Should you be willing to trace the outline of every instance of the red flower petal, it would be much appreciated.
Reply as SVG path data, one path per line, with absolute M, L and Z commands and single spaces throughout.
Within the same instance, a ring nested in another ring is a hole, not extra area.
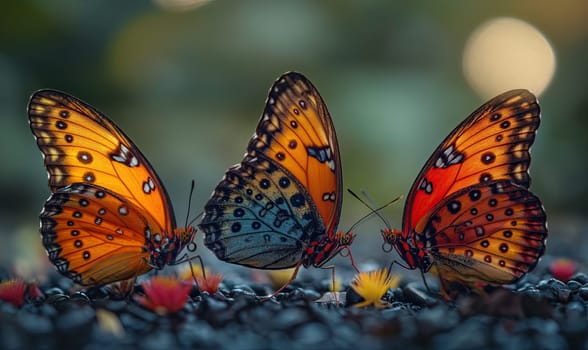
M 577 269 L 577 263 L 572 260 L 564 258 L 554 260 L 550 265 L 549 269 L 553 276 L 557 279 L 563 282 L 568 282 L 572 275 L 576 273 Z
M 160 314 L 174 313 L 180 311 L 187 302 L 192 286 L 181 280 L 172 277 L 156 276 L 141 284 L 146 295 L 142 296 L 138 296 L 134 298 L 145 307 L 150 309 Z
M 26 285 L 24 281 L 20 280 L 10 280 L 0 283 L 0 300 L 13 304 L 17 307 L 21 307 L 24 303 L 25 292 L 26 290 Z
M 218 287 L 223 278 L 222 274 L 214 273 L 209 273 L 206 278 L 200 276 L 196 276 L 198 286 L 201 292 L 205 291 L 210 294 L 214 294 L 218 291 Z

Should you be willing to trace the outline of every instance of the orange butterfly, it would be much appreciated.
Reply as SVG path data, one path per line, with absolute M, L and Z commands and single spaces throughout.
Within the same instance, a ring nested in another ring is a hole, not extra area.
M 195 231 L 191 226 L 181 230 L 176 229 L 175 217 L 169 197 L 158 175 L 133 142 L 107 117 L 89 105 L 72 96 L 53 90 L 41 90 L 32 95 L 28 108 L 30 126 L 42 153 L 49 177 L 49 184 L 52 194 L 46 202 L 40 215 L 42 241 L 50 260 L 62 274 L 85 286 L 99 285 L 132 278 L 145 273 L 153 268 L 160 269 L 166 264 L 176 264 L 178 253 L 193 241 Z
M 291 72 L 280 77 L 270 89 L 264 112 L 242 162 L 228 169 L 225 175 L 206 204 L 204 216 L 199 226 L 205 232 L 205 244 L 220 260 L 251 267 L 265 269 L 281 269 L 295 267 L 295 271 L 289 282 L 274 294 L 278 293 L 294 279 L 301 265 L 320 267 L 344 249 L 348 249 L 354 237 L 351 233 L 336 233 L 342 202 L 342 182 L 341 163 L 336 133 L 326 105 L 315 87 L 302 74 Z
M 502 94 L 489 101 L 474 112 L 449 134 L 428 160 L 411 187 L 404 210 L 402 231 L 386 229 L 382 232 L 385 243 L 393 246 L 411 269 L 420 269 L 423 273 L 434 267 L 440 279 L 442 292 L 446 298 L 452 297 L 452 284 L 463 285 L 477 289 L 479 284 L 499 285 L 513 283 L 534 268 L 544 251 L 547 234 L 546 214 L 539 199 L 528 190 L 530 179 L 528 172 L 530 161 L 530 149 L 540 122 L 540 109 L 534 95 L 525 90 L 514 90 Z

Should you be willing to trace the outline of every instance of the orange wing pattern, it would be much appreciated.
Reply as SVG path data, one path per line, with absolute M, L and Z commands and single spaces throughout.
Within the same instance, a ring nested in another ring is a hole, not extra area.
M 132 142 L 112 121 L 89 105 L 67 94 L 51 90 L 41 90 L 32 95 L 28 108 L 30 126 L 42 153 L 49 176 L 49 186 L 53 194 L 46 202 L 40 217 L 42 239 L 50 260 L 56 266 L 58 271 L 82 285 L 98 285 L 126 279 L 145 273 L 151 269 L 174 263 L 179 252 L 192 241 L 195 233 L 191 228 L 176 231 L 173 209 L 166 191 L 158 176 L 146 159 Z
M 340 214 L 342 198 L 342 186 L 341 163 L 335 130 L 325 104 L 315 87 L 303 75 L 296 73 L 287 73 L 278 79 L 271 88 L 263 114 L 242 162 L 230 168 L 216 188 L 205 207 L 205 213 L 200 226 L 205 233 L 205 243 L 219 259 L 232 263 L 267 269 L 277 269 L 295 266 L 320 266 L 352 242 L 352 235 L 337 235 L 336 230 Z
M 308 79 L 297 73 L 290 73 L 281 77 L 270 90 L 265 109 L 255 134 L 248 146 L 248 153 L 244 161 L 263 155 L 290 172 L 308 192 L 317 208 L 329 232 L 334 232 L 338 224 L 342 200 L 342 176 L 340 156 L 335 130 L 325 103 L 317 90 Z
M 404 210 L 402 231 L 384 229 L 382 233 L 385 242 L 392 245 L 411 268 L 427 272 L 432 268 L 439 275 L 442 293 L 448 298 L 453 297 L 455 284 L 476 289 L 479 283 L 495 285 L 512 283 L 534 268 L 544 251 L 547 234 L 546 215 L 539 199 L 527 190 L 531 181 L 528 172 L 531 158 L 529 151 L 540 123 L 540 109 L 535 97 L 527 90 L 512 90 L 493 98 L 465 119 L 437 148 L 421 170 L 410 190 Z
M 106 188 L 123 197 L 146 212 L 152 213 L 160 227 L 166 228 L 171 233 L 175 225 L 175 217 L 168 195 L 159 178 L 147 160 L 129 138 L 109 119 L 91 106 L 72 96 L 53 90 L 42 90 L 35 93 L 31 98 L 28 109 L 30 126 L 44 157 L 44 162 L 49 174 L 49 186 L 52 192 L 67 185 L 75 183 L 87 183 Z
M 426 253 L 431 256 L 442 282 L 449 281 L 459 281 L 468 283 L 479 282 L 496 285 L 512 283 L 534 268 L 545 249 L 545 240 L 547 236 L 546 215 L 539 199 L 529 191 L 508 181 L 492 181 L 487 183 L 473 185 L 456 192 L 448 202 L 441 202 L 432 210 L 427 222 L 414 230 L 421 233 L 416 236 Z
M 403 231 L 407 233 L 428 213 L 435 204 L 460 189 L 474 184 L 496 180 L 507 180 L 528 189 L 530 181 L 528 173 L 531 158 L 529 151 L 540 123 L 540 109 L 535 96 L 526 90 L 513 90 L 495 97 L 476 110 L 455 129 L 449 135 L 433 153 L 422 169 L 412 186 L 408 196 L 403 219 Z
M 82 285 L 98 285 L 131 278 L 145 273 L 151 270 L 149 252 L 145 247 L 145 236 L 154 228 L 158 228 L 157 223 L 145 217 L 142 209 L 109 191 L 92 185 L 75 184 L 58 189 L 48 200 L 40 216 L 43 239 L 49 258 L 60 272 Z

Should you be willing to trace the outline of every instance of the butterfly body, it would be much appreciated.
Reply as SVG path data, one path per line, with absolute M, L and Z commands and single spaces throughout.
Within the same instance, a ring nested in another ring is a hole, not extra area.
M 450 293 L 450 284 L 454 282 L 474 288 L 478 283 L 494 285 L 513 283 L 534 268 L 544 251 L 547 234 L 546 215 L 540 200 L 528 190 L 530 182 L 528 171 L 530 160 L 529 150 L 534 140 L 539 123 L 539 106 L 534 96 L 526 90 L 513 90 L 500 95 L 489 101 L 464 120 L 441 144 L 429 159 L 417 177 L 410 190 L 404 212 L 402 231 L 386 229 L 382 233 L 385 243 L 392 245 L 410 268 L 426 272 L 432 269 L 439 275 L 442 291 L 447 297 Z
M 110 120 L 97 110 L 72 96 L 53 90 L 41 90 L 32 95 L 29 105 L 29 124 L 43 155 L 49 178 L 49 186 L 52 194 L 45 204 L 40 216 L 42 240 L 50 260 L 62 274 L 83 285 L 99 285 L 135 277 L 154 268 L 161 269 L 164 265 L 175 263 L 178 253 L 191 242 L 195 234 L 191 227 L 178 231 L 169 197 L 160 179 L 147 160 L 129 138 Z
M 314 86 L 300 73 L 287 73 L 278 79 L 270 90 L 265 109 L 256 131 L 247 148 L 247 152 L 241 163 L 229 168 L 206 205 L 204 217 L 199 225 L 205 234 L 205 244 L 220 260 L 251 267 L 265 269 L 280 269 L 303 266 L 320 266 L 351 244 L 354 235 L 337 233 L 342 197 L 342 181 L 340 157 L 334 127 L 323 100 Z

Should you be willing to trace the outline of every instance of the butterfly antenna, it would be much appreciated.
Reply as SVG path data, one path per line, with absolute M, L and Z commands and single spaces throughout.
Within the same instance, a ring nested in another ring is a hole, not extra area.
M 191 225 L 203 215 L 202 211 L 201 213 L 200 213 L 193 219 L 187 224 L 190 225 Z
M 360 189 L 361 193 L 366 199 L 370 204 L 373 208 L 374 207 L 376 206 L 375 201 L 367 192 L 365 189 Z M 385 223 L 386 227 L 391 228 L 391 224 L 390 223 L 387 219 L 382 216 L 379 215 L 380 219 Z M 389 202 L 388 205 L 393 203 L 398 200 L 402 198 L 402 195 Z
M 391 225 L 379 212 L 385 208 L 391 205 L 399 200 L 403 197 L 402 195 L 377 208 L 374 209 L 374 207 L 358 196 L 355 192 L 348 188 L 347 191 L 369 209 L 372 211 L 362 217 L 357 221 L 351 227 L 348 231 L 352 231 L 355 227 L 366 219 L 370 217 L 374 214 L 376 215 L 383 221 L 387 228 L 391 229 Z
M 195 182 L 196 181 L 192 180 L 191 185 L 189 196 L 188 204 L 188 208 L 185 223 L 186 221 L 186 228 L 192 226 L 193 223 L 201 217 L 203 213 L 202 212 L 198 214 L 195 218 L 189 221 L 188 222 L 190 213 L 192 200 L 195 187 Z
M 189 221 L 189 217 L 191 208 L 191 204 L 195 187 L 195 182 L 194 178 L 191 182 L 191 186 L 190 188 L 188 202 L 188 206 L 185 223 L 185 228 L 188 228 L 190 224 L 191 225 L 194 220 L 193 219 L 190 223 Z

